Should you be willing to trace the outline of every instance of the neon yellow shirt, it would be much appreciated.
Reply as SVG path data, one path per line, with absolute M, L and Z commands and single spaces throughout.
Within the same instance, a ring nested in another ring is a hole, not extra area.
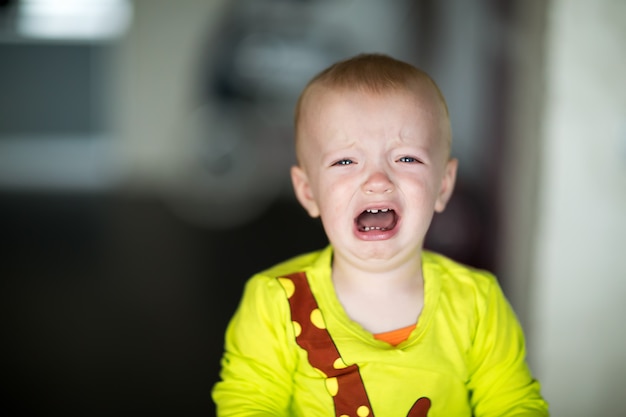
M 293 258 L 256 275 L 247 282 L 242 300 L 227 329 L 221 376 L 212 393 L 218 416 L 319 416 L 440 417 L 473 417 L 548 416 L 547 404 L 541 396 L 539 383 L 531 376 L 525 360 L 525 344 L 521 327 L 494 277 L 489 273 L 469 268 L 440 255 L 426 251 L 422 255 L 424 279 L 424 306 L 416 327 L 407 340 L 394 347 L 375 338 L 347 316 L 335 294 L 331 279 L 331 246 L 323 250 Z M 315 362 L 333 348 L 340 359 L 331 363 Z M 305 299 L 296 297 L 309 290 L 313 305 L 302 307 Z M 329 335 L 330 347 L 324 344 L 324 334 Z M 308 323 L 301 319 L 303 313 L 310 315 Z M 341 403 L 345 397 L 357 405 Z M 355 393 L 363 389 L 364 401 Z

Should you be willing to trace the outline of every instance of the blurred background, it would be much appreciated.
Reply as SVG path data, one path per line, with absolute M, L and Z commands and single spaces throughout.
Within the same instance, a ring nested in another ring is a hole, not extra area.
M 626 416 L 621 400 L 626 389 L 625 274 L 621 261 L 626 253 L 626 52 L 626 3 L 617 1 L 369 0 L 0 0 L 0 296 L 2 331 L 3 416 L 215 415 L 209 392 L 217 379 L 224 329 L 238 302 L 244 283 L 252 274 L 283 259 L 327 244 L 319 222 L 308 218 L 292 196 L 288 171 L 293 162 L 292 113 L 298 94 L 310 77 L 334 61 L 362 52 L 383 52 L 417 65 L 431 74 L 448 99 L 454 135 L 453 154 L 461 160 L 457 189 L 447 211 L 435 218 L 426 246 L 472 265 L 496 272 L 527 333 L 529 361 L 556 416 Z

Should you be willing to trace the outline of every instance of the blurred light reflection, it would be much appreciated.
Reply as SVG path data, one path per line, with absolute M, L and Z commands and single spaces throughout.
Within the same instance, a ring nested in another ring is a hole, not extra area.
M 18 32 L 21 36 L 30 38 L 91 40 L 108 39 L 116 38 L 126 31 L 130 23 L 132 12 L 131 4 L 126 0 L 21 0 L 18 4 L 17 22 Z

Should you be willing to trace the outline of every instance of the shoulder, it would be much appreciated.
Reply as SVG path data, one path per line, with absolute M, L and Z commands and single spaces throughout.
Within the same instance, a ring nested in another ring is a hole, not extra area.
M 423 257 L 423 262 L 425 273 L 425 280 L 431 279 L 430 287 L 433 300 L 440 318 L 444 318 L 448 321 L 448 325 L 457 332 L 464 332 L 471 340 L 475 340 L 480 329 L 501 329 L 510 327 L 507 332 L 517 328 L 515 315 L 495 276 L 491 272 L 465 265 L 440 254 L 426 252 Z
M 281 262 L 255 274 L 247 281 L 246 288 L 246 292 L 254 291 L 256 292 L 261 291 L 274 290 L 280 287 L 278 278 L 284 277 L 299 272 L 309 272 L 319 267 L 318 265 L 321 258 L 327 257 L 331 249 L 328 247 L 323 249 L 298 255 Z
M 305 272 L 315 267 L 315 265 L 321 256 L 328 252 L 331 248 L 326 248 L 324 249 L 318 250 L 298 255 L 274 265 L 256 274 L 252 279 L 273 279 L 283 277 L 298 272 Z
M 423 256 L 423 266 L 426 276 L 436 277 L 440 282 L 441 287 L 443 291 L 461 292 L 467 295 L 471 294 L 479 298 L 484 298 L 494 291 L 500 292 L 499 284 L 493 273 L 488 271 L 463 264 L 441 254 L 429 251 L 424 251 Z

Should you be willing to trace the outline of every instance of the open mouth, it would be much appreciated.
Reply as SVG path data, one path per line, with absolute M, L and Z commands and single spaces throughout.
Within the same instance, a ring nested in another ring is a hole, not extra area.
M 381 209 L 370 209 L 363 211 L 356 219 L 357 229 L 362 232 L 379 231 L 385 231 L 393 229 L 397 222 L 397 215 L 394 210 L 386 208 Z

